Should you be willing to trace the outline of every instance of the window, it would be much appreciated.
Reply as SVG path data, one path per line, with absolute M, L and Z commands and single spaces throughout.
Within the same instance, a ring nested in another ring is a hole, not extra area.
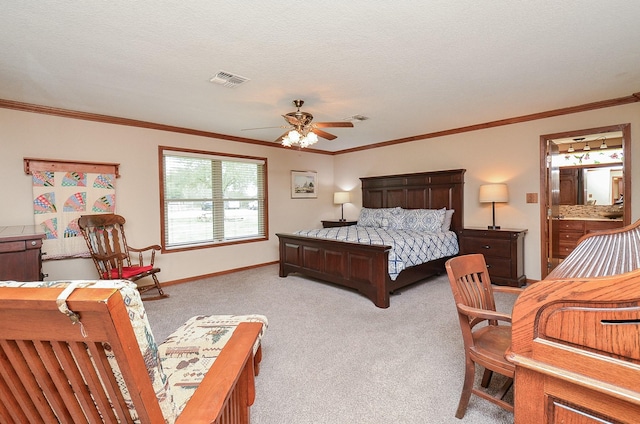
M 160 146 L 161 169 L 162 235 L 163 250 L 180 250 L 241 242 L 267 240 L 266 211 L 267 207 L 266 190 L 266 158 L 238 156 L 165 147 Z

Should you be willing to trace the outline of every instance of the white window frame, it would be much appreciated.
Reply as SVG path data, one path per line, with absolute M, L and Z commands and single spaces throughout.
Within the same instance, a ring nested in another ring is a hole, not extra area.
M 163 146 L 159 146 L 160 187 L 161 241 L 163 252 L 172 252 L 268 240 L 267 187 L 267 158 L 262 158 Z M 192 198 L 183 197 L 177 198 L 169 198 L 167 184 L 172 182 L 167 174 L 166 158 L 169 157 L 184 160 L 195 159 L 201 163 L 203 159 L 212 162 L 210 194 L 206 195 L 200 194 Z M 256 193 L 232 196 L 224 195 L 222 162 L 257 165 Z M 250 233 L 234 235 L 233 231 L 225 230 L 228 226 L 225 220 L 230 219 L 229 215 L 234 215 L 234 209 L 241 209 L 254 219 L 257 213 L 257 222 L 249 224 Z M 202 226 L 206 231 L 187 232 L 177 237 L 175 227 L 176 208 L 182 208 L 188 211 L 188 226 Z

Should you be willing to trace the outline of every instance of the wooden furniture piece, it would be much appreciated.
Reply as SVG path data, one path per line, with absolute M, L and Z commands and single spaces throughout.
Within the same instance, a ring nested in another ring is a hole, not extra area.
M 640 268 L 640 219 L 634 223 L 624 227 L 587 233 L 580 238 L 577 246 L 545 279 L 561 279 L 581 277 L 589 278 L 616 275 L 633 271 Z
M 640 221 L 626 227 L 588 234 L 583 237 L 574 251 L 542 281 L 527 288 L 514 304 L 513 315 L 512 345 L 506 357 L 516 366 L 515 391 L 515 423 L 636 423 L 640 414 L 640 324 Z
M 566 258 L 576 247 L 579 239 L 586 234 L 597 231 L 619 228 L 624 225 L 622 220 L 590 220 L 568 219 L 555 219 L 552 224 L 553 225 L 554 247 L 553 251 L 557 258 Z
M 143 342 L 154 339 L 147 324 L 139 322 L 145 315 L 129 313 L 129 303 L 124 301 L 120 291 L 114 288 L 75 288 L 65 301 L 66 288 L 0 287 L 0 294 L 0 377 L 0 421 L 30 423 L 72 423 L 89 422 L 94 423 L 137 422 L 150 424 L 161 423 L 198 423 L 241 424 L 249 422 L 249 408 L 254 399 L 253 347 L 261 330 L 261 323 L 243 323 L 239 324 L 197 386 L 180 411 L 176 408 L 175 391 L 171 375 L 164 375 L 164 356 L 156 351 L 141 351 L 140 337 L 136 331 L 141 325 L 148 330 L 142 336 Z M 194 353 L 193 348 L 184 351 L 181 358 L 188 362 Z M 131 286 L 130 294 L 138 295 Z M 139 298 L 134 302 L 142 305 Z
M 526 276 L 524 272 L 524 239 L 527 229 L 505 229 L 489 230 L 485 228 L 467 228 L 458 231 L 460 247 L 460 255 L 479 253 L 484 255 L 492 282 L 495 284 L 521 287 L 526 284 Z
M 590 278 L 546 279 L 527 288 L 517 301 L 513 310 L 512 346 L 507 358 L 516 365 L 515 394 L 515 423 L 570 423 L 574 424 L 611 423 L 637 423 L 640 416 L 640 351 L 640 270 L 629 273 L 596 279 Z
M 357 224 L 357 221 L 350 221 L 344 220 L 346 221 L 334 220 L 322 220 L 321 223 L 322 221 L 323 228 L 328 228 L 339 227 L 355 225 Z
M 127 244 L 124 228 L 125 221 L 124 217 L 114 214 L 99 214 L 95 215 L 82 215 L 78 221 L 79 227 L 83 235 L 96 268 L 101 279 L 126 279 L 134 282 L 148 276 L 152 278 L 154 284 L 139 286 L 139 291 L 143 293 L 153 289 L 158 289 L 159 296 L 145 297 L 149 300 L 167 297 L 160 284 L 156 275 L 162 270 L 154 266 L 155 252 L 161 250 L 160 245 L 153 245 L 142 248 L 133 248 Z M 145 266 L 143 254 L 150 254 L 149 264 Z M 137 253 L 137 263 L 132 261 L 131 252 Z
M 511 323 L 510 315 L 496 311 L 493 290 L 520 293 L 521 289 L 502 287 L 492 287 L 491 281 L 483 254 L 471 254 L 451 258 L 445 264 L 454 299 L 463 336 L 465 355 L 465 374 L 462 392 L 455 416 L 460 419 L 464 417 L 471 395 L 473 394 L 490 401 L 509 411 L 513 411 L 513 406 L 502 399 L 512 385 L 515 367 L 505 359 L 505 353 L 511 343 L 511 325 L 498 325 L 498 321 Z M 480 386 L 487 389 L 494 371 L 508 378 L 501 389 L 494 396 L 481 388 L 474 387 L 476 364 L 485 369 Z
M 0 280 L 31 281 L 43 280 L 41 257 L 42 253 L 41 251 L 42 243 L 45 235 L 41 228 L 33 225 L 26 225 L 24 226 L 0 226 Z
M 288 234 L 276 234 L 279 238 L 279 250 L 280 256 L 279 275 L 284 278 L 290 273 L 295 272 L 359 291 L 381 308 L 389 307 L 389 293 L 422 280 L 430 276 L 444 273 L 444 264 L 448 258 L 443 258 L 403 270 L 395 280 L 391 280 L 388 271 L 388 258 L 390 246 L 370 245 L 315 238 L 311 238 Z M 451 230 L 456 231 L 463 228 L 464 205 L 463 190 L 465 169 L 361 178 L 363 207 L 374 208 L 402 207 L 409 209 L 437 209 L 444 208 L 456 210 L 452 218 Z
M 578 195 L 582 190 L 582 182 L 579 186 L 579 176 L 581 176 L 582 170 L 578 168 L 563 167 L 559 169 L 559 205 L 572 205 L 583 204 L 583 202 L 578 200 Z

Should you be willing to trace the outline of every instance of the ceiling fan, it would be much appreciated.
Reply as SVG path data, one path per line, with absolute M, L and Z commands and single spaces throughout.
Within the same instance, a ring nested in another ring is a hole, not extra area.
M 289 125 L 289 126 L 255 128 L 247 129 L 280 128 L 287 128 L 286 132 L 275 140 L 288 147 L 295 145 L 302 147 L 306 147 L 317 142 L 319 137 L 329 140 L 333 140 L 338 137 L 320 129 L 330 127 L 354 127 L 353 123 L 345 121 L 343 122 L 319 122 L 313 123 L 313 115 L 309 113 L 300 110 L 305 101 L 297 99 L 292 101 L 297 110 L 286 114 L 282 116 Z

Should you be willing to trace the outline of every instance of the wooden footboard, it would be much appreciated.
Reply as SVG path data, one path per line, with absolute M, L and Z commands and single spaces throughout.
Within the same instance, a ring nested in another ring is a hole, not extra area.
M 279 238 L 280 262 L 279 276 L 285 277 L 292 272 L 296 272 L 357 290 L 373 301 L 376 306 L 386 309 L 389 305 L 389 294 L 387 289 L 388 271 L 388 257 L 391 247 L 378 245 L 363 245 L 355 243 L 310 238 L 287 234 L 276 234 Z
M 391 247 L 379 245 L 366 245 L 355 243 L 305 237 L 291 234 L 276 234 L 279 238 L 280 265 L 279 272 L 280 277 L 285 277 L 290 273 L 295 272 L 356 290 L 367 297 L 377 306 L 381 308 L 387 308 L 390 304 L 390 292 L 437 274 L 444 272 L 444 263 L 448 257 L 403 270 L 395 281 L 390 279 L 388 271 L 388 258 Z

